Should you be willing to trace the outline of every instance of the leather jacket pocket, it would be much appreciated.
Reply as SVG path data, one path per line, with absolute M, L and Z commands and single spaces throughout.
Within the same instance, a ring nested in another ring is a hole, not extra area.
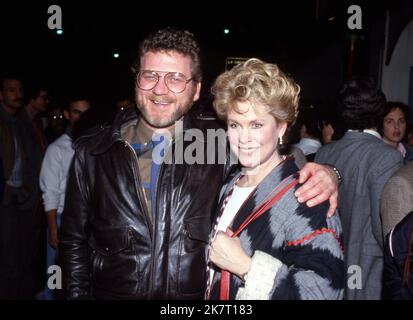
M 139 258 L 132 234 L 132 231 L 127 228 L 119 228 L 115 229 L 110 229 L 95 231 L 91 236 L 89 240 L 89 244 L 92 249 L 91 262 L 91 271 L 92 287 L 94 292 L 99 295 L 123 298 L 131 297 L 143 290 L 142 285 Z
M 184 231 L 180 238 L 179 251 L 178 274 L 178 286 L 180 298 L 197 299 L 202 299 L 205 286 L 206 258 L 206 251 L 209 237 L 210 225 L 210 217 L 194 217 L 189 220 L 184 222 Z

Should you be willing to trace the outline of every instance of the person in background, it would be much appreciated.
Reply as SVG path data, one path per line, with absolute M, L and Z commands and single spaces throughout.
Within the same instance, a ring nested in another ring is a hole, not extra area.
M 47 140 L 49 144 L 53 142 L 62 135 L 65 131 L 65 127 L 66 123 L 65 122 L 64 111 L 61 107 L 57 106 L 52 106 L 49 110 L 47 118 L 48 122 L 48 123 L 45 129 L 45 135 Z
M 90 108 L 90 103 L 87 99 L 81 98 L 72 98 L 64 112 L 64 117 L 68 122 L 68 126 L 65 133 L 61 136 L 47 148 L 40 174 L 40 187 L 43 194 L 43 199 L 44 209 L 47 215 L 48 234 L 47 259 L 47 268 L 56 263 L 56 251 L 59 242 L 58 231 L 60 225 L 61 215 L 63 211 L 64 205 L 68 171 L 73 157 L 74 151 L 72 144 L 72 132 L 73 128 L 80 118 L 82 114 Z M 55 292 L 50 289 L 46 283 L 43 299 L 47 300 L 51 300 L 55 298 Z
M 48 90 L 43 86 L 32 86 L 28 91 L 26 96 L 28 103 L 26 107 L 22 111 L 23 115 L 26 119 L 26 123 L 27 127 L 32 133 L 34 141 L 38 148 L 41 155 L 40 162 L 44 154 L 47 147 L 47 143 L 44 131 L 43 120 L 42 122 L 41 116 L 47 109 L 49 103 L 49 99 Z
M 306 157 L 308 161 L 313 161 L 316 153 L 321 146 L 322 134 L 321 122 L 320 117 L 317 111 L 313 108 L 309 108 L 301 111 L 300 112 L 297 123 L 299 126 L 299 132 L 300 140 L 298 144 L 294 145 L 302 150 Z
M 384 299 L 397 300 L 413 300 L 413 210 L 403 218 L 391 231 L 386 238 L 384 260 L 384 281 L 383 295 Z
M 37 245 L 35 233 L 35 223 L 33 217 L 38 204 L 38 174 L 34 156 L 36 147 L 21 117 L 24 97 L 22 82 L 17 76 L 7 75 L 0 79 L 0 299 L 33 299 L 36 291 L 35 259 L 37 250 Z
M 338 116 L 331 114 L 324 114 L 321 116 L 322 128 L 322 139 L 323 145 L 331 143 L 340 139 L 341 139 L 345 132 L 344 127 L 341 122 L 341 121 Z
M 413 162 L 409 162 L 394 173 L 384 187 L 381 203 L 381 215 L 383 226 L 383 234 L 387 235 L 397 223 L 401 221 L 409 212 L 413 211 Z
M 403 140 L 406 134 L 406 129 L 409 112 L 408 106 L 400 102 L 388 102 L 385 107 L 383 117 L 383 121 L 380 127 L 380 131 L 383 137 L 383 141 L 397 150 L 402 154 L 405 163 L 409 162 L 413 160 L 413 149 L 406 143 Z
M 315 162 L 331 164 L 338 168 L 343 178 L 339 188 L 339 209 L 343 230 L 344 247 L 346 251 L 345 258 L 346 269 L 351 271 L 348 275 L 351 285 L 345 287 L 345 298 L 351 300 L 381 300 L 383 265 L 383 232 L 380 214 L 380 202 L 385 184 L 396 170 L 402 166 L 403 161 L 400 153 L 383 142 L 377 130 L 386 101 L 384 93 L 371 80 L 362 78 L 355 78 L 346 82 L 339 93 L 339 104 L 342 117 L 346 125 L 349 129 L 340 140 L 323 146 L 317 153 Z M 357 284 L 355 278 L 350 279 L 357 272 Z

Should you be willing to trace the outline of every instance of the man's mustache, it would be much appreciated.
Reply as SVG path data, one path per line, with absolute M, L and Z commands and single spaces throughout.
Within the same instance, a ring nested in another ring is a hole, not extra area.
M 159 103 L 175 103 L 176 101 L 176 99 L 172 98 L 164 97 L 154 96 L 150 96 L 149 99 L 155 101 Z

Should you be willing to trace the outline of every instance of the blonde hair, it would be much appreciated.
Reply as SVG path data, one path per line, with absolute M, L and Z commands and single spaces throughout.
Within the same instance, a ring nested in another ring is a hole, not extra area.
M 228 112 L 232 109 L 241 112 L 237 107 L 237 102 L 249 102 L 254 111 L 263 112 L 267 112 L 273 115 L 277 121 L 284 121 L 291 125 L 296 120 L 298 113 L 300 86 L 293 79 L 287 76 L 280 70 L 276 64 L 266 63 L 256 58 L 252 58 L 245 62 L 236 66 L 232 69 L 221 74 L 216 80 L 212 88 L 212 92 L 215 96 L 213 104 L 216 112 L 219 118 L 226 120 Z M 264 106 L 266 110 L 256 110 L 256 104 L 260 104 Z

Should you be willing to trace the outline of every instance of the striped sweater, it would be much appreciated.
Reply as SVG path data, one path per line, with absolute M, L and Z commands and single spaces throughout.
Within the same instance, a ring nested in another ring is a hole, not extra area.
M 293 194 L 299 185 L 289 191 L 261 217 L 247 226 L 239 236 L 243 248 L 252 258 L 252 263 L 245 284 L 235 275 L 231 275 L 230 282 L 230 299 L 254 299 L 258 300 L 273 299 L 343 299 L 344 273 L 343 252 L 340 244 L 341 232 L 340 220 L 337 214 L 331 219 L 326 218 L 329 203 L 324 203 L 312 208 L 298 202 Z M 232 222 L 231 229 L 236 230 L 248 216 L 282 180 L 298 171 L 293 158 L 288 158 L 279 165 L 261 182 L 244 203 Z M 219 289 L 220 273 L 218 269 L 213 280 L 211 299 L 219 299 Z M 232 187 L 240 174 L 236 174 L 221 190 L 221 203 Z

